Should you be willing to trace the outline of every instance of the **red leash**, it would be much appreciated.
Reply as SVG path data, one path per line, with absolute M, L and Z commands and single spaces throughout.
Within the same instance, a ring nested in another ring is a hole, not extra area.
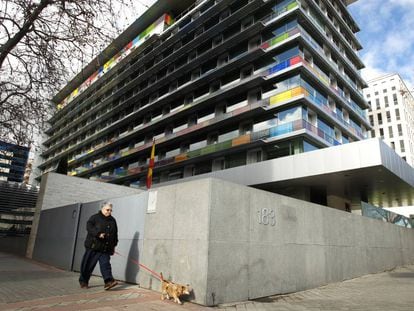
M 150 269 L 136 260 L 133 259 L 129 257 L 127 257 L 121 254 L 116 251 L 114 253 L 129 260 L 135 264 L 143 268 L 148 271 L 153 275 L 159 279 L 160 280 L 162 280 L 161 276 L 154 271 Z

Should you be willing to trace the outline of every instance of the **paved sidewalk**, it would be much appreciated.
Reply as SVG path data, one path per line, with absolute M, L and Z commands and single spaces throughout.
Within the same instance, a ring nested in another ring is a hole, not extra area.
M 178 305 L 170 301 L 161 301 L 159 293 L 139 288 L 135 285 L 121 283 L 118 287 L 104 292 L 102 279 L 98 277 L 93 277 L 90 282 L 91 288 L 86 290 L 80 289 L 78 285 L 78 273 L 63 271 L 31 260 L 0 252 L 0 310 L 37 310 L 100 310 L 104 311 L 123 310 L 157 311 L 170 310 L 192 310 L 196 311 L 209 310 L 235 311 L 240 310 L 256 311 L 260 310 L 290 311 L 340 310 L 410 311 L 414 310 L 414 265 L 403 267 L 387 272 L 365 276 L 351 280 L 297 293 L 264 298 L 253 301 L 225 305 L 221 305 L 215 308 L 209 308 L 186 302 L 182 305 Z

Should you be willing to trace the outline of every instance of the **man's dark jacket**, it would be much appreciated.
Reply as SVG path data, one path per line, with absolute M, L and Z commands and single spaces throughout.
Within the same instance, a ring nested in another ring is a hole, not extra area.
M 88 248 L 98 252 L 108 253 L 113 254 L 116 246 L 118 242 L 118 234 L 117 225 L 115 219 L 111 216 L 106 217 L 100 211 L 96 214 L 92 215 L 89 219 L 87 223 L 87 231 L 88 233 L 84 244 L 86 248 Z M 99 238 L 100 233 L 105 233 L 105 238 L 103 239 Z

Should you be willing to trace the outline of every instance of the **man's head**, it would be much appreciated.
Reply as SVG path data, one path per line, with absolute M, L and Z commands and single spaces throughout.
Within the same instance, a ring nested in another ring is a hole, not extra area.
M 111 215 L 112 211 L 112 203 L 108 202 L 103 202 L 102 205 L 101 209 L 101 213 L 106 217 L 109 217 Z

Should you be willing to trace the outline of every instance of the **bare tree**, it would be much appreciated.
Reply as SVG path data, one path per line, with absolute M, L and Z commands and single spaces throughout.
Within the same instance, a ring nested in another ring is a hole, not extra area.
M 50 102 L 50 98 L 62 88 L 69 78 L 79 71 L 80 67 L 92 59 L 93 54 L 102 49 L 116 36 L 120 33 L 116 13 L 132 7 L 132 0 L 0 0 L 0 140 L 26 145 L 33 143 L 33 134 L 42 127 L 45 121 L 53 112 L 55 108 Z

